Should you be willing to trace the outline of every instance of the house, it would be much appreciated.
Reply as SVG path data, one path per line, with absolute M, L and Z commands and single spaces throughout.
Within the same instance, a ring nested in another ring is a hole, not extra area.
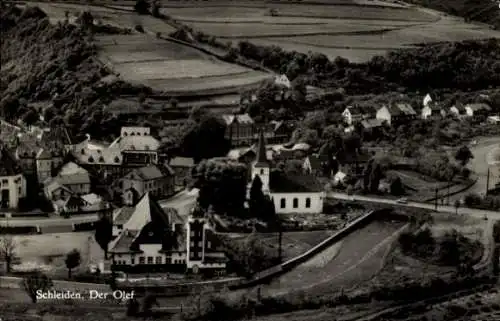
M 44 186 L 44 192 L 47 199 L 54 201 L 64 200 L 68 197 L 74 193 L 68 188 L 60 184 L 57 180 L 53 180 Z
M 343 111 L 342 115 L 344 120 L 346 124 L 350 126 L 363 120 L 363 111 L 360 107 L 356 106 L 349 106 Z
M 70 162 L 64 165 L 63 165 L 58 174 L 54 178 L 50 179 L 45 183 L 48 185 L 52 185 L 52 188 L 56 188 L 56 190 L 48 191 L 48 194 L 51 195 L 58 190 L 58 186 L 51 184 L 57 183 L 62 186 L 71 191 L 72 193 L 82 195 L 90 193 L 91 187 L 91 183 L 90 176 L 87 170 L 73 162 Z
M 321 185 L 314 175 L 290 175 L 282 174 L 276 171 L 271 173 L 272 166 L 270 161 L 268 160 L 263 131 L 261 131 L 257 151 L 257 157 L 251 167 L 251 177 L 252 181 L 257 175 L 261 179 L 264 193 L 270 195 L 275 207 L 276 213 L 321 213 L 323 210 L 323 205 L 325 194 Z
M 186 186 L 191 177 L 191 172 L 195 165 L 193 158 L 185 157 L 175 157 L 170 160 L 168 165 L 172 168 L 175 174 L 175 186 Z
M 490 116 L 487 118 L 487 122 L 491 124 L 500 124 L 500 116 Z
M 423 102 L 423 107 L 426 107 L 430 105 L 433 101 L 430 95 L 431 94 L 428 94 L 424 97 Z
M 425 120 L 427 119 L 434 118 L 445 117 L 447 112 L 443 109 L 442 109 L 440 105 L 431 101 L 431 102 L 427 103 L 427 105 L 422 108 L 421 113 L 421 118 Z
M 71 149 L 71 153 L 75 158 L 77 163 L 100 174 L 104 178 L 111 177 L 115 179 L 119 178 L 129 172 L 131 168 L 136 168 L 159 163 L 158 149 L 161 142 L 151 135 L 149 127 L 122 127 L 120 136 L 109 145 L 93 142 L 88 134 L 86 140 L 78 144 L 73 145 Z
M 381 121 L 386 121 L 389 125 L 396 126 L 406 123 L 416 118 L 416 113 L 414 109 L 410 105 L 406 103 L 390 103 L 392 104 L 385 105 L 378 109 L 376 115 L 376 119 L 383 120 Z
M 459 118 L 466 115 L 466 113 L 465 106 L 462 104 L 458 102 L 457 103 L 449 108 L 449 114 L 453 115 L 454 117 Z
M 303 164 L 303 168 L 305 173 L 310 175 L 330 177 L 332 173 L 331 174 L 330 164 L 327 155 L 320 155 L 314 154 L 309 156 L 305 157 Z
M 289 79 L 286 75 L 282 74 L 283 75 L 276 76 L 274 82 L 277 85 L 285 87 L 288 89 L 291 88 L 291 83 Z
M 124 204 L 134 205 L 140 197 L 146 193 L 150 193 L 157 198 L 163 198 L 172 195 L 174 192 L 174 171 L 168 166 L 149 165 L 144 167 L 138 168 L 133 170 L 129 173 L 115 182 L 117 186 L 116 192 L 120 193 Z
M 0 143 L 0 208 L 4 209 L 9 208 L 18 208 L 19 200 L 26 197 L 26 181 L 21 169 L 14 156 Z
M 175 209 L 161 207 L 150 193 L 146 193 L 134 207 L 128 207 L 117 210 L 113 216 L 113 231 L 116 238 L 111 242 L 109 252 L 113 262 L 112 270 L 138 273 L 145 272 L 161 271 L 165 272 L 170 271 L 197 273 L 212 273 L 219 274 L 224 273 L 227 260 L 224 253 L 219 249 L 218 242 L 206 219 L 203 217 L 192 214 L 186 219 L 182 218 Z
M 279 144 L 286 143 L 290 138 L 292 131 L 286 121 L 270 121 L 266 127 L 264 133 L 266 140 L 269 144 Z M 259 133 L 257 131 L 254 135 L 254 141 L 257 141 Z
M 466 116 L 471 117 L 487 117 L 491 110 L 491 108 L 488 104 L 482 103 L 472 103 L 474 104 L 469 104 L 465 105 L 465 112 Z
M 333 185 L 336 186 L 341 186 L 344 184 L 347 177 L 348 176 L 344 173 L 340 171 L 339 171 L 334 175 L 333 180 Z
M 254 137 L 255 125 L 253 119 L 247 114 L 237 114 L 229 115 L 221 115 L 226 127 L 225 137 L 230 141 L 232 146 L 251 145 L 253 141 Z
M 95 213 L 97 212 L 101 213 L 111 212 L 111 208 L 110 204 L 106 202 L 101 198 L 97 195 L 93 193 L 84 195 L 79 195 L 72 193 L 66 194 L 64 196 L 57 199 L 53 199 L 52 203 L 57 213 L 64 214 L 73 214 L 80 213 L 87 214 L 91 212 Z

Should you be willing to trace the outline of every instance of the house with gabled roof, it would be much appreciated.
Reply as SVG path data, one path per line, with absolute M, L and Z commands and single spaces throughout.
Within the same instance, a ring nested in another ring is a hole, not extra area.
M 249 115 L 245 113 L 246 114 L 226 114 L 221 116 L 226 126 L 225 137 L 230 141 L 232 146 L 237 146 L 248 145 L 252 144 L 254 136 L 255 128 L 255 124 L 253 120 Z
M 270 196 L 274 204 L 276 213 L 321 213 L 323 210 L 323 206 L 325 195 L 324 190 L 315 175 L 289 175 L 279 171 L 275 171 L 271 172 L 272 164 L 267 155 L 263 131 L 261 131 L 257 149 L 257 158 L 251 165 L 251 177 L 252 181 L 258 175 L 262 183 L 262 188 L 264 193 Z
M 116 211 L 113 216 L 113 228 L 116 238 L 111 242 L 109 251 L 113 264 L 112 269 L 127 272 L 177 271 L 197 273 L 210 272 L 224 272 L 227 260 L 224 253 L 218 250 L 215 234 L 211 233 L 211 229 L 207 222 L 202 218 L 191 216 L 187 219 L 182 218 L 175 209 L 170 208 L 162 209 L 156 200 L 150 193 L 145 193 L 135 206 L 122 208 Z
M 43 185 L 51 185 L 55 182 L 64 187 L 68 189 L 73 193 L 82 195 L 90 193 L 91 187 L 91 181 L 90 176 L 87 170 L 73 162 L 69 162 L 63 165 L 56 176 L 45 181 Z
M 119 179 L 113 184 L 116 188 L 115 191 L 121 194 L 123 203 L 129 205 L 134 205 L 141 196 L 149 192 L 158 199 L 164 198 L 173 194 L 175 190 L 175 171 L 167 165 L 148 165 L 131 171 L 123 177 Z
M 488 104 L 484 103 L 471 103 L 473 104 L 468 104 L 464 106 L 465 110 L 465 115 L 469 117 L 479 117 L 481 116 L 486 117 L 490 114 L 491 108 Z
M 392 103 L 385 105 L 378 109 L 376 115 L 376 119 L 383 120 L 381 121 L 386 121 L 389 125 L 396 126 L 412 121 L 416 118 L 417 114 L 410 104 L 399 102 L 395 102 L 397 103 Z
M 346 124 L 350 126 L 363 120 L 364 114 L 363 109 L 358 106 L 347 106 L 343 112 L 342 111 L 342 116 Z
M 421 118 L 425 120 L 433 118 L 432 119 L 444 117 L 446 116 L 446 112 L 439 103 L 432 101 L 430 101 L 422 108 L 421 113 Z
M 174 170 L 175 174 L 175 182 L 176 186 L 186 186 L 189 181 L 191 176 L 191 172 L 195 165 L 194 158 L 178 156 L 170 159 L 168 165 Z

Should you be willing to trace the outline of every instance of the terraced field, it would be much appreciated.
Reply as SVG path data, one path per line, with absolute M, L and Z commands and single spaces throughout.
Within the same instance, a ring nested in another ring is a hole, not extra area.
M 310 51 L 323 53 L 332 58 L 342 56 L 354 62 L 361 62 L 394 49 L 410 47 L 419 43 L 500 37 L 500 32 L 488 29 L 487 27 L 466 23 L 461 19 L 445 15 L 431 10 L 380 1 L 351 0 L 342 0 L 323 5 L 309 5 L 297 3 L 289 4 L 271 2 L 235 3 L 219 1 L 206 2 L 202 8 L 188 3 L 177 4 L 165 3 L 162 11 L 179 21 L 205 33 L 224 39 L 238 41 L 247 39 L 253 43 L 268 46 L 277 45 L 286 50 L 294 50 L 306 53 Z

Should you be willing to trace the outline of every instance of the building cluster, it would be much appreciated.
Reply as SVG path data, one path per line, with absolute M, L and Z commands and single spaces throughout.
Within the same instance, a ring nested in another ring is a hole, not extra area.
M 460 119 L 484 119 L 490 123 L 500 123 L 499 115 L 493 115 L 491 107 L 485 103 L 478 103 L 462 104 L 458 102 L 452 106 L 446 107 L 440 103 L 433 101 L 428 93 L 423 100 L 421 111 L 417 112 L 409 103 L 396 101 L 383 105 L 379 108 L 372 108 L 368 109 L 357 106 L 348 106 L 342 113 L 343 120 L 347 126 L 346 131 L 354 130 L 354 125 L 360 124 L 364 131 L 370 132 L 385 125 L 396 127 L 418 118 L 423 119 L 435 119 L 449 117 Z

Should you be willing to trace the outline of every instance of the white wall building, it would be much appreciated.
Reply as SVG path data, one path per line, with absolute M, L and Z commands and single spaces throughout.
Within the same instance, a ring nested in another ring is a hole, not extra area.
M 0 145 L 0 208 L 17 208 L 19 203 L 19 199 L 26 197 L 26 181 L 22 173 L 20 166 L 16 163 L 15 159 L 4 147 Z

